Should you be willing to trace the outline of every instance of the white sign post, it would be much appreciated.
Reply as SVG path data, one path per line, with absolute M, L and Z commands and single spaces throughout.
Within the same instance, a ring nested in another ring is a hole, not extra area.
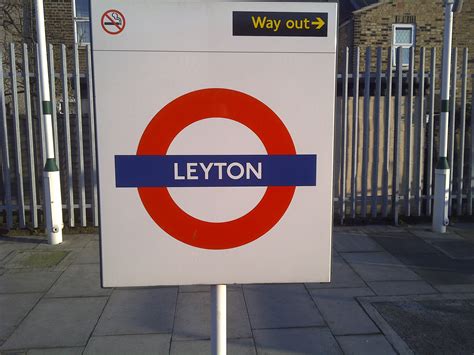
M 222 334 L 222 339 L 213 338 L 213 350 L 225 354 L 225 284 L 238 283 L 328 282 L 330 278 L 334 107 L 336 49 L 337 3 L 199 2 L 195 1 L 173 2 L 144 0 L 130 1 L 92 0 L 91 7 L 95 84 L 101 220 L 101 262 L 103 287 L 212 284 L 213 313 L 213 333 Z

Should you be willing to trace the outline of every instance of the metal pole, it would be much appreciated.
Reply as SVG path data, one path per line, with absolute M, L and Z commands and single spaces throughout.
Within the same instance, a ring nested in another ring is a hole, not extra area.
M 450 166 L 447 158 L 449 111 L 450 72 L 451 66 L 452 28 L 453 26 L 453 10 L 454 0 L 446 0 L 445 7 L 445 16 L 444 37 L 442 67 L 441 98 L 440 133 L 439 156 L 435 171 L 434 204 L 433 209 L 432 230 L 435 232 L 445 233 L 449 222 L 448 215 L 450 172 Z
M 226 285 L 216 285 L 211 287 L 211 351 L 212 355 L 226 355 Z
M 43 206 L 43 210 L 45 215 L 46 229 L 49 244 L 55 245 L 62 242 L 62 230 L 63 226 L 61 193 L 60 184 L 60 175 L 55 158 L 52 122 L 52 112 L 53 108 L 51 104 L 47 60 L 47 51 L 45 33 L 43 0 L 36 0 L 36 23 L 37 37 L 39 49 L 39 77 L 42 93 L 42 101 L 44 125 L 45 129 L 46 159 L 43 174 L 44 192 L 45 196 Z

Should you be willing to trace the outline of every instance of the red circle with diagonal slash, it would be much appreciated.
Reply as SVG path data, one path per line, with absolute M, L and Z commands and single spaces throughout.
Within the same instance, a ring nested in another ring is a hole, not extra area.
M 112 35 L 116 35 L 122 32 L 125 27 L 126 23 L 125 16 L 119 11 L 115 9 L 110 9 L 105 12 L 102 16 L 101 21 L 101 25 L 105 32 Z M 121 19 L 121 23 L 117 22 L 116 15 Z M 107 25 L 110 29 L 106 28 Z
M 234 90 L 218 88 L 211 88 L 194 91 L 177 98 L 161 109 L 153 118 L 142 135 L 137 151 L 137 155 L 166 155 L 173 140 L 183 129 L 195 122 L 209 118 L 230 119 L 245 125 L 259 137 L 269 155 L 295 155 L 296 151 L 293 141 L 286 127 L 276 114 L 266 105 L 252 96 Z M 139 187 L 138 191 L 145 208 L 154 221 L 167 233 L 176 239 L 191 246 L 207 249 L 227 249 L 242 246 L 255 240 L 262 236 L 275 226 L 285 213 L 291 202 L 295 191 L 295 186 L 269 186 L 261 200 L 251 211 L 239 218 L 224 222 L 209 222 L 192 217 L 181 209 L 173 200 L 166 187 Z

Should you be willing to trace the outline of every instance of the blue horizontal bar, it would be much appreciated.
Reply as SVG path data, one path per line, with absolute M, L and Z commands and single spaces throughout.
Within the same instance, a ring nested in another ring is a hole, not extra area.
M 317 159 L 316 155 L 170 155 L 162 156 L 144 155 L 140 156 L 132 155 L 116 155 L 115 160 L 115 167 L 116 187 L 207 187 L 230 186 L 316 186 L 316 171 Z

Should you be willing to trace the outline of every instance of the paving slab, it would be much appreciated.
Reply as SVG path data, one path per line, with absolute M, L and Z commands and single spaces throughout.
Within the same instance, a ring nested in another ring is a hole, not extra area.
M 102 297 L 91 297 L 89 298 L 45 299 L 40 301 L 2 346 L 0 350 L 57 347 L 69 347 L 82 346 L 86 345 L 88 339 L 106 302 L 106 298 Z
M 93 238 L 86 244 L 85 248 L 95 248 L 99 249 L 100 247 L 100 242 L 97 235 L 97 238 Z
M 366 235 L 347 233 L 333 232 L 333 247 L 338 253 L 345 252 L 362 252 L 379 251 L 383 251 L 383 248 L 379 245 L 376 242 Z
M 393 236 L 388 236 L 384 234 L 380 236 L 372 236 L 372 238 L 378 242 L 384 249 L 394 255 L 401 254 L 409 254 L 430 253 L 435 254 L 439 253 L 438 250 L 431 245 L 420 238 L 410 234 L 405 234 L 397 233 Z
M 327 288 L 362 287 L 366 287 L 365 283 L 351 268 L 344 260 L 343 258 L 334 256 L 332 259 L 331 283 L 307 283 L 306 285 L 308 289 L 317 288 Z
M 71 265 L 60 277 L 46 295 L 46 297 L 75 297 L 98 296 L 104 296 L 109 295 L 112 291 L 112 289 L 107 289 L 101 288 L 100 279 L 100 266 L 97 264 L 85 264 L 81 265 Z
M 469 240 L 474 240 L 474 228 L 472 223 L 457 223 L 452 226 L 449 227 L 449 230 Z
M 172 341 L 170 355 L 207 355 L 211 353 L 211 344 L 210 340 L 199 340 L 177 341 Z M 227 353 L 234 355 L 256 355 L 256 352 L 254 342 L 252 338 L 244 338 L 242 339 L 228 339 L 227 344 Z
M 341 255 L 362 278 L 366 281 L 391 281 L 395 280 L 399 281 L 404 280 L 419 280 L 418 275 L 413 272 L 397 259 L 388 253 L 386 252 L 372 252 L 370 253 L 342 253 Z
M 263 355 L 283 354 L 287 355 L 306 354 L 343 354 L 336 340 L 331 333 L 328 328 L 321 327 L 319 328 L 300 328 L 278 329 L 262 329 L 254 331 L 255 341 L 258 354 Z
M 443 253 L 452 259 L 461 260 L 474 260 L 474 241 L 460 240 L 443 240 L 445 241 L 438 240 L 430 241 L 430 244 Z
M 368 282 L 368 284 L 373 291 L 378 295 L 405 295 L 428 294 L 434 294 L 438 292 L 430 285 L 424 281 L 375 281 L 373 282 Z
M 440 233 L 431 231 L 429 228 L 423 228 L 417 229 L 409 228 L 410 233 L 411 233 L 423 239 L 428 240 L 462 240 L 462 237 L 453 232 L 449 231 L 449 230 L 445 233 Z
M 171 334 L 148 334 L 146 335 L 128 335 L 91 337 L 83 354 L 86 355 L 97 355 L 110 354 L 119 355 L 140 354 L 144 355 L 149 354 L 169 354 Z
M 46 243 L 43 243 L 38 246 L 38 250 L 51 250 L 72 249 L 77 249 L 84 248 L 92 239 L 92 235 L 83 234 L 75 234 L 71 235 L 67 234 L 63 234 L 63 242 L 59 244 L 54 245 L 50 245 Z
M 73 257 L 73 259 L 72 263 L 75 264 L 99 264 L 100 262 L 100 254 L 98 245 L 98 242 L 92 241 L 84 248 L 81 249 L 77 251 Z M 97 244 L 96 246 L 90 246 L 89 247 L 90 243 L 95 243 L 91 245 Z
M 364 234 L 368 235 L 371 234 L 394 233 L 406 233 L 406 229 L 398 227 L 391 225 L 366 225 L 364 226 L 352 226 L 354 227 L 348 226 L 340 227 L 342 231 L 350 231 L 351 233 L 354 231 L 359 231 Z
M 136 334 L 165 333 L 170 333 L 172 330 L 177 294 L 177 287 L 167 287 L 165 288 L 153 288 L 129 290 L 125 290 L 115 289 L 111 295 L 104 311 L 94 332 L 94 336 L 105 335 Z
M 397 353 L 383 335 L 378 335 L 356 335 L 340 336 L 336 337 L 345 355 L 362 355 L 371 354 L 396 355 Z
M 173 332 L 173 340 L 187 340 L 210 339 L 210 293 L 206 292 L 199 293 L 179 293 L 174 327 Z M 227 292 L 227 336 L 229 339 L 234 338 L 247 338 L 252 336 L 251 330 L 244 299 L 242 291 L 238 292 Z
M 333 233 L 336 232 L 347 233 L 352 234 L 367 235 L 366 230 L 365 232 L 364 227 L 352 226 L 333 226 Z
M 82 347 L 74 347 L 70 348 L 55 348 L 35 349 L 31 349 L 27 351 L 26 355 L 81 355 L 83 352 L 84 348 Z
M 11 269 L 27 269 L 31 270 L 36 269 L 46 269 L 53 270 L 60 265 L 61 262 L 67 257 L 70 252 L 66 250 L 53 249 L 49 250 L 40 250 L 37 249 L 33 250 L 24 250 L 16 252 L 14 256 L 6 264 L 6 268 Z
M 333 334 L 340 335 L 378 333 L 379 330 L 354 297 L 366 296 L 370 296 L 374 294 L 369 288 L 359 288 L 353 289 L 347 288 L 345 289 L 320 289 L 311 290 L 311 293 L 320 311 L 323 315 Z
M 41 297 L 41 293 L 32 293 L 30 294 L 10 294 L 0 295 L 0 344 L 7 339 L 10 334 L 14 331 L 16 327 L 31 310 Z
M 0 262 L 3 261 L 13 254 L 15 251 L 32 249 L 36 248 L 39 244 L 31 243 L 23 243 L 17 242 L 19 243 L 1 243 L 0 246 Z
M 380 301 L 374 302 L 372 304 L 397 334 L 409 347 L 415 354 L 474 354 L 474 299 L 474 295 L 468 296 L 464 299 L 458 298 L 441 297 L 437 295 L 430 298 L 422 298 Z
M 7 272 L 0 277 L 0 293 L 16 293 L 39 292 L 46 292 L 60 276 L 62 272 L 56 271 L 40 271 L 32 270 L 34 271 L 20 272 Z
M 253 329 L 266 328 L 278 328 L 319 326 L 325 325 L 322 317 L 304 285 L 300 284 L 271 284 L 267 285 L 244 285 L 243 287 L 251 324 Z
M 451 270 L 446 270 L 440 267 L 441 268 L 431 267 L 433 268 L 421 267 L 412 267 L 412 271 L 413 270 L 424 280 L 435 286 L 440 285 L 451 285 L 470 284 L 474 284 L 474 274 L 470 272 Z
M 474 283 L 472 284 L 455 284 L 441 285 L 437 285 L 433 286 L 440 292 L 445 293 L 474 293 Z
M 183 286 L 179 286 L 179 292 L 183 293 L 194 292 L 210 292 L 210 285 L 181 285 Z M 231 285 L 227 285 L 227 290 L 228 292 L 237 291 L 241 291 L 242 289 L 242 285 L 238 284 L 229 284 Z

